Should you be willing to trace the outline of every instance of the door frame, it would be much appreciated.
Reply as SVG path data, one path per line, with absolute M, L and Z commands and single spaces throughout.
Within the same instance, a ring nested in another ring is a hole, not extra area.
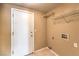
M 13 54 L 12 50 L 13 52 L 13 38 L 14 40 L 13 36 L 14 38 L 13 31 L 13 26 L 14 22 L 13 24 L 14 16 L 14 10 L 15 10 L 27 13 L 33 14 L 33 21 L 34 19 L 34 12 L 32 12 L 24 10 L 13 8 L 11 8 L 11 57 Z M 33 53 L 34 51 L 34 29 L 33 31 Z M 34 20 L 33 22 L 33 29 L 34 27 Z

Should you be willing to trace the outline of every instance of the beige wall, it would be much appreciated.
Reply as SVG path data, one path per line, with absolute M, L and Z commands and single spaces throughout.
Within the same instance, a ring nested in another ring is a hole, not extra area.
M 1 15 L 0 15 L 0 18 L 1 18 Z M 1 22 L 0 22 L 0 25 L 1 25 Z M 0 14 L 2 13 L 0 12 Z M 2 35 L 0 34 L 0 36 Z M 0 6 L 1 9 L 1 6 Z M 1 39 L 1 36 L 0 39 Z M 1 49 L 0 52 L 1 52 Z M 2 27 L 0 26 L 0 27 Z M 0 11 L 1 11 L 1 10 Z M 0 32 L 1 33 L 1 32 Z M 1 43 L 1 42 L 0 42 Z M 0 46 L 1 46 L 1 45 Z
M 42 14 L 38 12 L 36 12 L 35 15 L 35 42 L 36 44 L 35 45 L 36 49 L 35 47 L 36 50 L 42 48 L 42 47 L 46 47 L 47 46 L 46 41 L 46 20 L 47 19 L 43 18 L 43 14 Z
M 47 20 L 47 36 L 48 46 L 52 48 L 57 54 L 62 55 L 79 55 L 79 21 L 75 21 L 68 23 L 64 22 L 63 19 L 60 19 L 59 23 L 54 24 L 53 21 L 54 23 L 54 19 L 52 18 L 60 16 L 63 14 L 68 13 L 73 10 L 78 9 L 79 9 L 79 4 L 64 4 L 60 6 L 53 10 L 55 13 L 55 15 L 50 16 Z M 67 40 L 63 40 L 61 37 L 61 33 L 65 33 L 69 34 L 70 37 L 69 38 L 71 39 Z M 78 47 L 76 48 L 73 47 L 73 43 L 74 43 L 77 42 L 78 43 Z M 54 40 L 51 38 L 54 37 Z
M 1 11 L 1 15 L 0 13 L 1 16 L 0 23 L 1 21 L 0 25 L 1 29 L 0 30 L 0 39 L 1 37 L 0 42 L 1 42 L 0 45 L 0 55 L 10 55 L 11 51 L 11 28 L 10 30 L 11 26 L 10 22 L 11 18 L 11 8 L 16 8 L 25 10 L 34 11 L 35 15 L 35 30 L 36 28 L 35 37 L 35 50 L 42 48 L 46 46 L 46 37 L 45 39 L 46 32 L 45 28 L 46 30 L 46 24 L 45 26 L 46 22 L 45 19 L 41 16 L 43 16 L 43 13 L 36 11 L 32 10 L 22 7 L 14 5 L 8 4 L 2 4 L 0 9 Z

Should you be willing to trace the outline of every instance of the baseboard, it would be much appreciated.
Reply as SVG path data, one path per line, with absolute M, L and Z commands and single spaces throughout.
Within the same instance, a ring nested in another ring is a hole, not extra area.
M 57 56 L 60 56 L 58 54 L 51 49 L 49 50 Z
M 43 47 L 45 48 L 42 48 L 38 50 L 37 50 L 33 52 L 37 52 L 45 49 L 50 49 L 47 47 Z M 57 56 L 60 56 L 58 54 L 51 49 L 49 50 Z
M 40 49 L 39 49 L 33 52 L 37 52 L 45 49 L 49 47 L 45 47 Z

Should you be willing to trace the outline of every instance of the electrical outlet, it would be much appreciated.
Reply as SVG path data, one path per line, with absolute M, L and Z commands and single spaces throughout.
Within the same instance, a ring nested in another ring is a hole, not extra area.
M 74 43 L 74 47 L 77 48 L 78 47 L 77 43 Z

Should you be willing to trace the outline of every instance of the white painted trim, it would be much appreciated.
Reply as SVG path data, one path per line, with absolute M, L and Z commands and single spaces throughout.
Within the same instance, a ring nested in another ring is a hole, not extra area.
M 14 10 L 21 11 L 22 12 L 29 13 L 33 15 L 33 21 L 34 19 L 34 12 L 26 11 L 27 10 L 22 10 L 14 8 L 11 8 L 11 57 L 12 55 L 13 46 L 12 48 L 13 36 L 12 34 L 13 30 L 13 21 L 14 17 L 13 19 Z M 34 30 L 33 31 L 33 53 L 34 51 Z M 34 28 L 34 24 L 33 24 L 33 28 Z M 34 23 L 34 21 L 32 22 Z
M 13 30 L 13 13 L 14 9 L 12 7 L 11 9 L 11 56 L 12 54 L 13 47 L 12 46 L 13 36 L 12 34 Z

